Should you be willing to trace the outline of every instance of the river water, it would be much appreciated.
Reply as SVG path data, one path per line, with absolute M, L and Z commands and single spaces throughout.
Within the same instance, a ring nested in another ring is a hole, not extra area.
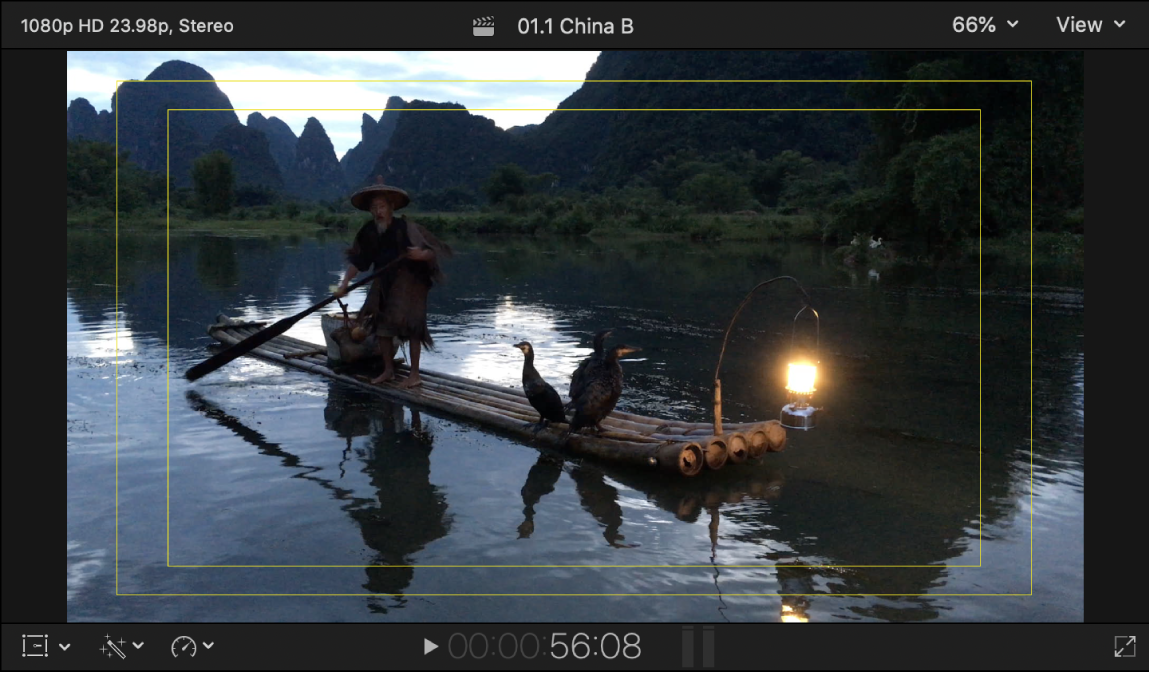
M 341 276 L 344 236 L 255 238 L 172 235 L 120 235 L 102 233 L 68 233 L 67 282 L 67 611 L 71 621 L 1050 621 L 1083 620 L 1084 460 L 1084 262 L 1045 263 L 1031 270 L 993 259 L 968 269 L 844 269 L 820 246 L 497 239 L 457 241 L 446 283 L 432 289 L 429 318 L 437 349 L 423 354 L 423 368 L 508 385 L 521 383 L 522 354 L 511 344 L 532 341 L 538 370 L 562 392 L 599 327 L 616 327 L 612 340 L 644 348 L 623 362 L 626 379 L 620 409 L 688 421 L 709 421 L 713 374 L 725 324 L 749 287 L 776 275 L 793 275 L 810 291 L 820 315 L 819 427 L 791 432 L 787 451 L 692 478 L 674 478 L 553 453 L 446 415 L 413 409 L 315 375 L 245 357 L 192 384 L 181 373 L 210 354 L 206 328 L 218 314 L 273 321 L 316 303 Z M 724 413 L 729 421 L 776 419 L 785 399 L 783 374 L 801 301 L 792 287 L 777 283 L 757 294 L 738 320 L 722 367 Z M 322 343 L 316 313 L 287 334 Z M 808 346 L 812 323 L 798 323 L 798 344 Z

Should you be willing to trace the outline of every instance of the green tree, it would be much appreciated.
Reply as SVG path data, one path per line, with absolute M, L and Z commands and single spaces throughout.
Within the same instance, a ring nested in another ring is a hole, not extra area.
M 70 208 L 90 208 L 112 211 L 118 207 L 121 213 L 128 213 L 145 206 L 163 203 L 165 189 L 163 177 L 143 170 L 129 160 L 129 152 L 121 151 L 118 161 L 118 181 L 117 176 L 117 160 L 114 146 L 105 142 L 82 140 L 69 140 L 67 144 L 67 201 Z
M 860 234 L 864 237 L 870 232 L 878 231 L 889 219 L 889 201 L 884 191 L 879 188 L 864 188 L 856 191 L 830 204 L 830 229 L 837 234 L 838 241 L 843 244 L 850 241 L 855 234 Z
M 235 178 L 231 159 L 222 151 L 216 150 L 197 159 L 193 164 L 192 175 L 199 207 L 207 214 L 219 214 L 228 212 L 234 203 L 235 197 Z
M 528 190 L 533 193 L 543 193 L 553 191 L 558 185 L 560 180 L 558 175 L 548 172 L 530 176 L 527 182 Z
M 659 190 L 664 198 L 673 200 L 681 186 L 688 180 L 701 172 L 706 166 L 700 159 L 698 153 L 689 149 L 684 149 L 668 155 L 662 159 L 653 161 L 648 172 L 648 181 Z
M 913 190 L 913 200 L 921 218 L 939 233 L 944 245 L 977 234 L 979 219 L 979 139 L 977 128 L 936 136 L 927 142 L 918 162 Z
M 429 190 L 418 195 L 415 203 L 422 211 L 432 211 L 455 212 L 471 209 L 479 203 L 476 194 L 465 186 L 454 185 L 444 188 Z
M 743 208 L 749 199 L 750 194 L 742 180 L 732 173 L 722 170 L 696 175 L 682 183 L 677 191 L 678 201 L 683 204 L 693 204 L 699 212 L 731 212 Z
M 519 165 L 511 163 L 502 165 L 493 171 L 484 187 L 484 191 L 491 203 L 496 204 L 501 202 L 511 195 L 521 196 L 526 193 L 529 177 L 527 172 Z
M 813 159 L 793 150 L 786 150 L 767 160 L 756 162 L 748 167 L 749 187 L 754 198 L 764 205 L 771 207 L 776 206 L 789 180 L 807 173 L 813 169 L 815 163 Z
M 241 207 L 266 206 L 275 203 L 278 197 L 276 192 L 269 187 L 249 184 L 247 184 L 235 190 L 235 205 Z
M 848 175 L 841 169 L 823 164 L 805 174 L 790 174 L 785 180 L 780 202 L 787 207 L 813 211 L 820 210 L 836 198 L 850 192 L 851 187 Z
M 67 144 L 67 158 L 66 167 L 67 193 L 69 206 L 93 206 L 111 210 L 115 205 L 115 148 L 111 144 L 84 140 L 69 140 Z
M 981 130 L 984 233 L 1002 235 L 1029 228 L 1031 177 L 1034 226 L 1039 230 L 1055 230 L 1066 223 L 1066 216 L 1084 204 L 1084 60 L 1082 52 L 898 52 L 874 52 L 870 55 L 871 79 L 913 79 L 912 83 L 852 84 L 851 94 L 863 108 L 897 108 L 899 112 L 877 112 L 870 114 L 875 143 L 864 153 L 868 163 L 858 174 L 874 186 L 893 179 L 902 194 L 909 174 L 917 174 L 919 163 L 903 153 L 915 142 L 924 146 L 935 138 L 971 129 Z M 920 201 L 935 208 L 941 195 L 928 195 L 924 186 L 917 189 L 913 208 L 921 215 Z M 912 231 L 938 233 L 937 222 L 921 221 Z M 921 185 L 944 182 L 942 173 L 922 177 Z M 891 175 L 886 169 L 901 156 L 906 161 Z M 973 80 L 1023 80 L 1012 83 Z M 958 108 L 968 111 L 943 111 Z

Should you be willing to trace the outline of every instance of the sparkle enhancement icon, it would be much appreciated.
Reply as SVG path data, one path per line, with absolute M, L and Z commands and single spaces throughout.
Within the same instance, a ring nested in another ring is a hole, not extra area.
M 1119 658 L 1132 657 L 1136 657 L 1136 636 L 1115 636 L 1114 649 L 1114 656 Z
M 494 36 L 494 23 L 493 16 L 487 16 L 474 19 L 473 22 L 473 36 Z
M 113 655 L 113 653 L 121 659 L 126 659 L 126 655 L 122 648 L 126 641 L 121 637 L 119 641 L 119 647 L 111 640 L 110 635 L 104 635 L 105 643 L 98 649 L 110 659 Z

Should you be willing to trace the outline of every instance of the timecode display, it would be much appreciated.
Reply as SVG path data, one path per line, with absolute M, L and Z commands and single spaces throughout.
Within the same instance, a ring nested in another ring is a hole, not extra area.
M 452 658 L 459 659 L 469 658 L 482 659 L 489 657 L 534 659 L 540 655 L 558 660 L 572 657 L 579 660 L 599 657 L 609 660 L 621 657 L 632 660 L 641 657 L 640 635 L 633 633 L 620 634 L 611 632 L 599 635 L 576 633 L 554 632 L 542 636 L 532 633 L 521 634 L 505 633 L 500 635 L 455 633 L 450 636 L 447 647 L 448 653 Z

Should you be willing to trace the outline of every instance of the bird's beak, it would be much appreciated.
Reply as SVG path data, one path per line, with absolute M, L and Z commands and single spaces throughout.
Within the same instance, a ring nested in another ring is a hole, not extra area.
M 638 352 L 643 349 L 639 347 L 626 347 L 623 352 L 624 355 L 628 355 L 632 353 Z

